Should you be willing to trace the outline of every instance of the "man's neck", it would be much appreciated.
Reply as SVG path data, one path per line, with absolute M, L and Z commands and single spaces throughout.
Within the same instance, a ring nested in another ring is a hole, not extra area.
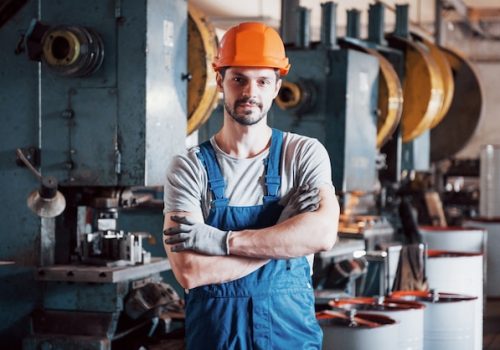
M 266 118 L 262 119 L 259 123 L 249 126 L 242 125 L 236 122 L 230 117 L 225 117 L 223 128 L 215 135 L 215 141 L 220 149 L 231 156 L 238 158 L 251 158 L 265 151 L 270 145 L 272 130 L 266 123 Z

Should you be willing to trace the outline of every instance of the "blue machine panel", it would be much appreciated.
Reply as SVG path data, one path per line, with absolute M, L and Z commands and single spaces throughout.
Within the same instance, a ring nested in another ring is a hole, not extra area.
M 106 184 L 119 182 L 115 170 L 116 126 L 116 88 L 103 88 L 83 87 L 81 88 L 70 88 L 66 96 L 69 106 L 65 106 L 60 94 L 52 91 L 44 94 L 43 103 L 46 107 L 43 114 L 42 127 L 42 148 L 43 164 L 42 168 L 45 174 L 50 174 L 70 184 Z M 100 108 L 96 108 L 94 101 L 102 101 Z M 71 116 L 64 115 L 67 109 L 72 109 Z
M 31 0 L 0 28 L 0 114 L 2 121 L 0 132 L 0 181 L 4 203 L 0 212 L 1 230 L 0 261 L 14 260 L 14 265 L 0 265 L 1 300 L 0 319 L 0 348 L 21 349 L 21 339 L 29 333 L 29 318 L 32 311 L 43 306 L 43 297 L 47 306 L 58 305 L 58 294 L 66 296 L 59 302 L 69 309 L 76 303 L 79 307 L 99 309 L 104 303 L 96 293 L 82 287 L 81 293 L 89 292 L 83 301 L 79 295 L 66 292 L 67 285 L 45 287 L 34 279 L 34 268 L 40 261 L 41 220 L 27 208 L 26 197 L 40 185 L 30 171 L 16 165 L 16 148 L 38 147 L 41 152 L 41 171 L 43 175 L 53 175 L 65 186 L 126 186 L 163 184 L 167 167 L 172 155 L 182 152 L 185 148 L 187 82 L 181 78 L 187 70 L 187 2 L 166 0 L 146 1 L 124 0 L 98 0 L 84 1 L 62 0 Z M 51 26 L 66 25 L 93 28 L 102 38 L 105 52 L 102 66 L 94 73 L 85 77 L 73 78 L 56 75 L 42 63 L 28 60 L 22 38 L 26 33 L 33 18 Z M 105 304 L 111 310 L 120 310 L 117 300 Z M 110 289 L 104 293 L 110 299 L 114 291 Z
M 292 49 L 287 51 L 292 67 L 289 75 L 285 77 L 287 81 L 308 87 L 311 98 L 311 106 L 308 110 L 293 109 L 283 110 L 274 105 L 270 115 L 270 122 L 275 127 L 316 138 L 322 142 L 331 157 L 333 183 L 338 191 L 346 192 L 353 191 L 373 191 L 376 179 L 375 159 L 376 155 L 376 115 L 378 91 L 378 74 L 379 68 L 377 59 L 364 53 L 346 49 L 332 50 L 319 48 L 306 50 Z
M 112 283 L 99 284 L 87 283 L 88 284 L 81 283 L 55 282 L 45 284 L 44 307 L 48 309 L 76 311 L 82 310 L 89 312 L 117 312 L 122 310 L 124 306 L 123 301 L 129 290 L 129 283 L 125 282 L 116 284 Z
M 19 12 L 0 28 L 0 117 L 1 121 L 0 134 L 0 180 L 2 207 L 0 211 L 0 220 L 2 224 L 0 230 L 0 261 L 16 261 L 17 265 L 0 265 L 0 347 L 8 349 L 18 349 L 21 345 L 21 340 L 29 331 L 29 316 L 34 307 L 39 303 L 40 293 L 33 278 L 33 268 L 28 266 L 35 264 L 37 259 L 37 238 L 40 231 L 40 219 L 31 213 L 25 204 L 28 193 L 37 187 L 37 181 L 27 170 L 17 166 L 15 149 L 39 145 L 38 121 L 38 85 L 35 78 L 38 71 L 38 65 L 28 60 L 23 53 L 16 54 L 16 48 L 21 36 L 29 25 L 30 19 L 37 16 L 37 4 L 33 1 L 27 3 Z M 21 77 L 35 77 L 28 81 Z
M 137 185 L 140 179 L 146 185 L 163 185 L 168 165 L 172 156 L 185 150 L 187 111 L 187 81 L 181 77 L 187 73 L 187 1 L 148 1 L 146 6 L 140 1 L 129 0 L 122 1 L 121 16 L 126 19 L 118 28 L 118 50 L 120 59 L 117 63 L 118 80 L 118 121 L 119 129 L 118 138 L 122 156 L 121 185 Z
M 413 140 L 407 143 L 403 143 L 402 152 L 402 169 L 405 170 L 426 171 L 430 171 L 430 156 L 431 152 L 430 145 L 430 131 L 428 130 Z
M 96 31 L 102 37 L 104 48 L 104 61 L 100 69 L 89 77 L 77 78 L 60 77 L 43 65 L 41 73 L 42 154 L 42 169 L 46 175 L 56 176 L 63 184 L 71 186 L 111 186 L 162 185 L 170 157 L 184 150 L 185 133 L 178 130 L 186 130 L 186 96 L 187 82 L 180 77 L 187 71 L 186 49 L 187 50 L 186 2 L 152 1 L 97 1 L 83 2 L 48 0 L 41 3 L 41 21 L 52 26 L 61 25 L 88 27 Z

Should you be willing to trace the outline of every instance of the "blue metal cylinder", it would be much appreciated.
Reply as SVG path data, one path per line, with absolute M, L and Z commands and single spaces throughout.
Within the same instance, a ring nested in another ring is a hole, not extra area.
M 299 7 L 298 14 L 298 26 L 296 46 L 304 49 L 309 48 L 310 44 L 310 20 L 311 10 L 304 7 Z
M 337 41 L 336 28 L 336 17 L 337 5 L 333 2 L 329 1 L 321 4 L 322 11 L 321 28 L 321 42 L 323 46 L 329 48 L 333 48 L 337 46 L 336 41 Z
M 403 5 L 396 5 L 396 25 L 394 34 L 398 36 L 405 37 L 409 37 L 409 7 L 408 3 Z
M 347 21 L 346 36 L 352 38 L 359 39 L 360 35 L 360 11 L 356 9 L 352 9 L 347 11 Z

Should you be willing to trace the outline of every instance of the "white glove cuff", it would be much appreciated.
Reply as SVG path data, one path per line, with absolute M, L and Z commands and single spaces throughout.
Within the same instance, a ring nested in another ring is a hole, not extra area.
M 230 234 L 231 236 L 232 232 L 230 229 L 229 231 L 227 231 L 225 242 L 226 248 L 225 246 L 226 250 L 226 255 L 230 255 L 229 242 Z

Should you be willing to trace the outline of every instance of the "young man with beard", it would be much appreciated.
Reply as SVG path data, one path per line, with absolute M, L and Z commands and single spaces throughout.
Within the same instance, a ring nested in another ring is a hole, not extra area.
M 331 249 L 336 240 L 339 209 L 331 179 L 330 160 L 324 147 L 314 139 L 270 128 L 267 123 L 267 114 L 281 86 L 281 77 L 286 75 L 290 68 L 282 40 L 275 30 L 262 23 L 243 23 L 228 30 L 221 41 L 217 57 L 213 65 L 217 73 L 217 84 L 224 97 L 224 123 L 222 129 L 208 141 L 175 158 L 170 166 L 165 187 L 165 248 L 176 278 L 186 290 L 186 340 L 188 349 L 321 349 L 322 334 L 315 318 L 313 289 L 311 285 L 312 259 L 314 253 Z

